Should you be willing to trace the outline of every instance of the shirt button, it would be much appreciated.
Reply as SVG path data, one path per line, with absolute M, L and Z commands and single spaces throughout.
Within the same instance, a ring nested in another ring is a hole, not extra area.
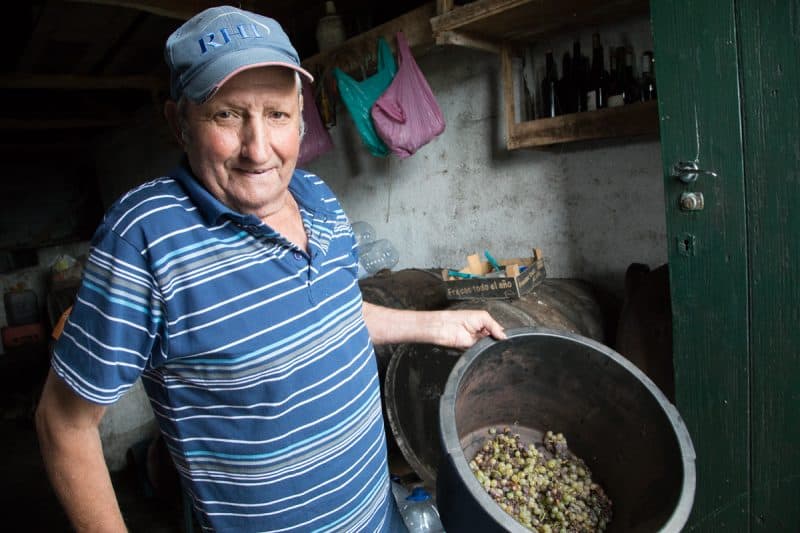
M 295 251 L 293 254 L 294 258 L 299 261 L 300 260 L 304 259 L 303 258 L 302 254 L 299 252 Z

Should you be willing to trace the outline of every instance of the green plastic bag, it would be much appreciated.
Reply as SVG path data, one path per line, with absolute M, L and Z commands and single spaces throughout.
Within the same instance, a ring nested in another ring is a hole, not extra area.
M 376 100 L 381 96 L 391 83 L 397 71 L 396 63 L 389 46 L 385 39 L 381 37 L 378 40 L 378 51 L 377 70 L 375 74 L 359 82 L 337 67 L 333 72 L 338 85 L 338 91 L 355 124 L 363 143 L 374 156 L 386 157 L 390 151 L 375 130 L 370 111 Z

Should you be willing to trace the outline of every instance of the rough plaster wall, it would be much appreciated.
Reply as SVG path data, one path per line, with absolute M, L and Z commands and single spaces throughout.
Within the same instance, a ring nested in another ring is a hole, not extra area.
M 459 48 L 441 47 L 418 59 L 444 114 L 447 126 L 443 134 L 408 159 L 372 157 L 362 145 L 344 106 L 339 107 L 337 126 L 331 130 L 336 148 L 306 166 L 318 174 L 335 190 L 352 221 L 365 219 L 375 227 L 378 238 L 389 238 L 401 252 L 397 268 L 424 267 L 463 267 L 466 255 L 488 249 L 497 257 L 529 256 L 532 247 L 541 247 L 547 260 L 548 276 L 586 278 L 615 293 L 622 292 L 625 268 L 633 261 L 655 266 L 666 262 L 664 204 L 659 141 L 601 141 L 543 149 L 507 151 L 505 144 L 498 56 Z

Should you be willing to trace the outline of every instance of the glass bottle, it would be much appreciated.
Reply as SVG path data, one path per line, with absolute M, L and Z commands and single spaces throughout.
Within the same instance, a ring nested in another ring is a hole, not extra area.
M 558 89 L 557 91 L 558 78 L 552 50 L 546 51 L 546 62 L 545 75 L 541 83 L 542 89 L 543 108 L 542 117 L 554 117 L 560 114 L 560 107 L 558 101 Z
M 578 112 L 578 99 L 573 67 L 573 59 L 569 52 L 565 52 L 562 58 L 562 76 L 558 83 L 558 99 L 561 112 L 565 114 Z
M 317 25 L 316 31 L 316 35 L 319 51 L 324 51 L 335 47 L 345 41 L 345 34 L 344 25 L 342 19 L 336 12 L 335 3 L 329 0 L 325 2 L 325 15 L 321 17 Z
M 623 79 L 624 81 L 624 99 L 626 104 L 637 102 L 640 98 L 640 89 L 635 76 L 633 65 L 633 49 L 628 45 L 625 50 L 625 66 Z
M 573 79 L 575 86 L 575 96 L 577 100 L 575 107 L 576 111 L 581 112 L 587 110 L 586 104 L 588 85 L 589 71 L 588 62 L 588 58 L 581 53 L 580 41 L 577 38 L 573 43 L 572 65 Z
M 587 110 L 599 109 L 607 107 L 609 73 L 605 69 L 603 47 L 601 43 L 599 34 L 595 33 L 592 38 L 593 44 L 593 55 L 589 81 L 589 90 L 587 94 Z
M 624 105 L 624 84 L 622 80 L 622 76 L 624 71 L 624 48 L 620 47 L 609 47 L 609 80 L 607 102 L 608 107 L 616 107 Z
M 641 63 L 642 74 L 641 78 L 640 87 L 641 92 L 640 97 L 642 101 L 646 101 L 655 99 L 657 95 L 656 86 L 656 82 L 654 74 L 654 59 L 653 52 L 647 51 L 642 54 Z

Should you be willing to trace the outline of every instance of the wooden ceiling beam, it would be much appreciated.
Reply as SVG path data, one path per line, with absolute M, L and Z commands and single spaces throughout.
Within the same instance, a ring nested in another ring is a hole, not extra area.
M 154 14 L 159 16 L 181 20 L 186 20 L 195 14 L 203 10 L 208 8 L 227 4 L 223 1 L 205 0 L 68 0 L 74 2 L 89 3 L 134 9 Z
M 119 116 L 110 118 L 94 118 L 88 117 L 82 118 L 28 119 L 6 118 L 0 117 L 0 130 L 53 130 L 76 129 L 105 128 L 119 126 L 125 124 L 130 124 L 136 118 Z
M 58 11 L 51 2 L 44 1 L 41 5 L 36 17 L 36 23 L 32 30 L 31 36 L 18 61 L 17 69 L 21 71 L 31 71 L 34 66 L 45 52 L 50 36 L 58 26 L 60 19 Z
M 74 66 L 72 73 L 99 73 L 104 72 L 104 67 L 113 60 L 116 53 L 127 43 L 130 38 L 141 26 L 146 19 L 150 17 L 148 13 L 134 11 L 118 10 L 123 12 L 114 16 L 114 24 L 112 36 L 105 42 L 105 46 L 90 46 Z
M 0 75 L 0 89 L 39 89 L 84 90 L 113 90 L 120 89 L 147 90 L 151 91 L 166 88 L 166 81 L 152 75 L 126 75 L 122 76 L 100 75 L 17 74 L 6 75 Z

